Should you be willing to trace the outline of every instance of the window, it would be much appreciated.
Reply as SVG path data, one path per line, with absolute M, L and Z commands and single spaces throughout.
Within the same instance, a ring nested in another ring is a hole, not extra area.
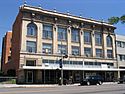
M 117 41 L 117 47 L 121 47 L 121 42 L 119 41 Z
M 61 54 L 67 54 L 67 46 L 65 45 L 58 45 L 58 53 Z
M 79 55 L 79 47 L 75 46 L 72 46 L 72 55 Z
M 84 43 L 87 44 L 91 44 L 91 33 L 89 32 L 84 32 Z
M 37 31 L 37 27 L 34 23 L 30 23 L 29 25 L 28 23 L 27 30 L 27 35 L 30 36 L 36 36 Z
M 52 44 L 49 44 L 43 43 L 42 48 L 42 53 L 52 54 Z
M 72 42 L 79 42 L 79 30 L 77 29 L 72 29 L 72 30 L 71 34 Z
M 35 54 L 36 50 L 36 42 L 31 41 L 27 41 L 27 52 L 34 52 Z
M 107 39 L 107 47 L 111 47 L 112 45 L 112 38 L 109 36 L 108 35 L 106 41 Z
M 58 40 L 65 40 L 66 42 L 67 36 L 67 29 L 66 28 L 58 27 Z
M 36 66 L 36 60 L 26 60 L 26 66 Z
M 52 33 L 53 29 L 52 25 L 48 24 L 44 24 L 43 27 L 43 38 L 48 39 L 52 39 Z
M 112 54 L 112 50 L 107 50 L 107 56 L 108 58 L 112 58 L 113 57 Z
M 8 56 L 8 61 L 12 60 L 11 59 L 11 56 Z
M 91 56 L 91 48 L 84 48 L 84 53 L 86 57 L 87 55 L 87 57 Z
M 119 41 L 117 41 L 117 47 L 125 48 L 125 42 Z
M 95 33 L 95 44 L 99 46 L 100 45 L 102 45 L 102 37 L 101 33 Z
M 121 42 L 121 47 L 124 48 L 125 48 L 125 42 Z
M 125 55 L 119 55 L 119 60 L 121 61 L 125 61 Z
M 102 49 L 96 49 L 96 57 L 102 57 Z

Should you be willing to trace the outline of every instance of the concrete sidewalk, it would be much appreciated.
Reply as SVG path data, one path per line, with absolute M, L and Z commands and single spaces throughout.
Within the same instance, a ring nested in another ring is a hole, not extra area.
M 0 88 L 22 88 L 35 87 L 44 87 L 42 88 L 49 87 L 57 87 L 61 85 L 56 84 L 52 84 L 48 85 L 50 84 L 42 85 L 44 84 L 39 85 L 31 84 L 29 85 L 25 84 L 21 85 L 17 84 L 0 84 Z M 117 84 L 117 82 L 105 82 L 101 85 L 110 84 Z M 81 84 L 72 84 L 70 85 L 62 85 L 65 86 L 77 86 Z

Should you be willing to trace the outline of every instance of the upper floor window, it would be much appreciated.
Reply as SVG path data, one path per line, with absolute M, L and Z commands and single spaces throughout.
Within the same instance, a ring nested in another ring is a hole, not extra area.
M 96 57 L 102 57 L 102 49 L 96 49 Z
M 72 28 L 71 34 L 72 42 L 79 42 L 79 36 L 80 38 L 79 31 L 78 29 L 77 29 Z
M 125 55 L 121 55 L 120 53 L 119 58 L 120 61 L 125 61 Z
M 52 44 L 43 43 L 42 48 L 42 53 L 52 54 Z
M 121 42 L 119 41 L 117 41 L 117 47 L 121 47 Z
M 106 38 L 107 42 L 107 47 L 111 47 L 112 45 L 112 40 L 111 36 L 107 36 L 107 40 Z
M 108 58 L 112 58 L 113 57 L 112 50 L 107 50 L 107 56 Z
M 87 44 L 91 44 L 91 32 L 84 32 L 84 43 Z
M 27 47 L 26 45 L 27 52 L 31 52 L 35 53 L 36 51 L 36 42 L 31 41 L 27 41 Z
M 91 48 L 86 48 L 85 46 L 84 51 L 85 56 L 89 57 L 90 55 L 91 57 Z
M 102 45 L 102 34 L 100 33 L 95 33 L 95 44 L 99 46 L 100 45 Z
M 80 54 L 79 47 L 75 46 L 72 46 L 72 55 L 79 55 Z
M 67 29 L 62 27 L 58 27 L 58 40 L 62 40 L 66 41 L 67 37 Z
M 58 45 L 58 53 L 61 54 L 67 54 L 67 46 L 65 45 Z
M 48 39 L 52 39 L 52 35 L 53 27 L 51 24 L 44 24 L 43 27 L 43 38 Z
M 117 41 L 117 47 L 125 48 L 125 42 L 119 41 Z
M 36 66 L 36 60 L 26 60 L 26 66 Z
M 37 26 L 33 23 L 31 23 L 27 25 L 27 35 L 30 36 L 36 36 L 37 30 Z

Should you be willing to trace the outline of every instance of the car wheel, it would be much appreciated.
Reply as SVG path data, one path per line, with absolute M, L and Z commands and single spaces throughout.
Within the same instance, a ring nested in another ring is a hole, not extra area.
M 87 82 L 87 85 L 90 85 L 90 82 Z
M 97 84 L 102 85 L 102 82 L 100 81 L 97 82 L 99 83 Z

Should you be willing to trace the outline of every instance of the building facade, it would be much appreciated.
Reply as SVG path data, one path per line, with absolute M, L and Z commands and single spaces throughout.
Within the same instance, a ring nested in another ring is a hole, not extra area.
M 125 36 L 121 35 L 116 35 L 116 49 L 117 47 L 116 51 L 118 64 L 119 69 L 125 69 Z M 125 75 L 125 71 L 120 71 L 120 77 L 124 77 Z
M 12 36 L 12 32 L 10 31 L 8 32 L 7 32 L 3 38 L 2 45 L 2 49 L 1 62 L 1 69 L 4 74 L 7 75 L 8 70 L 12 68 L 11 67 L 9 64 L 11 61 L 11 50 Z
M 19 10 L 19 12 L 15 21 L 13 25 L 12 44 L 12 62 L 13 68 L 15 68 L 18 79 L 18 83 L 58 83 L 58 81 L 61 75 L 60 66 L 60 60 L 63 56 L 68 55 L 68 58 L 63 58 L 63 62 L 62 66 L 63 70 L 63 78 L 65 79 L 69 79 L 71 78 L 74 83 L 78 82 L 83 78 L 90 75 L 99 75 L 103 77 L 105 81 L 112 81 L 113 79 L 118 77 L 118 66 L 116 58 L 116 51 L 115 42 L 116 38 L 114 32 L 115 27 L 105 22 L 80 17 L 76 16 L 73 16 L 69 14 L 60 13 L 55 11 L 51 11 L 45 10 L 41 8 L 29 6 L 21 6 Z

